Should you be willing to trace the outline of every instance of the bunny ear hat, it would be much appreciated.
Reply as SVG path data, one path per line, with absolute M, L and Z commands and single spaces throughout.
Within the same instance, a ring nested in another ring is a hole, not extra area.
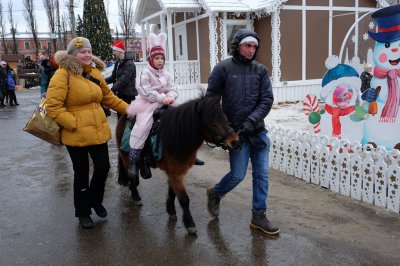
M 161 46 L 165 51 L 166 45 L 167 37 L 166 33 L 160 33 L 157 35 L 153 33 L 150 33 L 149 36 L 148 48 L 150 49 L 156 46 Z

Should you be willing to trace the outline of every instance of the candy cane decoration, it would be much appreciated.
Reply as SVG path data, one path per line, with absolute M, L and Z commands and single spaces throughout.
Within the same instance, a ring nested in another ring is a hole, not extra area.
M 305 111 L 306 116 L 309 116 L 313 114 L 314 113 L 318 113 L 318 115 L 320 111 L 319 109 L 318 100 L 317 96 L 312 94 L 308 94 L 307 96 L 306 94 L 306 98 L 303 103 L 303 111 Z M 320 126 L 320 121 L 316 122 L 318 123 L 313 124 L 314 132 L 315 133 L 317 134 L 318 133 L 321 131 Z

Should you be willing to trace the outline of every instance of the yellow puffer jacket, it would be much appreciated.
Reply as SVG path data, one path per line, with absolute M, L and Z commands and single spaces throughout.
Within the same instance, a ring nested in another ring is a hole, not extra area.
M 46 109 L 49 115 L 62 127 L 61 134 L 61 140 L 64 145 L 81 147 L 93 145 L 102 144 L 111 139 L 111 130 L 107 119 L 100 103 L 120 113 L 126 113 L 128 104 L 120 99 L 111 92 L 102 76 L 101 72 L 105 67 L 104 63 L 96 57 L 93 57 L 94 66 L 82 66 L 76 58 L 67 54 L 66 51 L 60 51 L 55 54 L 56 63 L 61 67 L 55 73 L 50 81 L 46 97 Z M 97 79 L 101 82 L 100 86 L 82 76 L 83 72 L 88 74 Z

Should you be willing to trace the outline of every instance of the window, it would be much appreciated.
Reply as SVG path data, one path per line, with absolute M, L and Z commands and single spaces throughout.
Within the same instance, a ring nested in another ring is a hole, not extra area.
M 42 48 L 42 43 L 40 42 L 38 42 L 38 49 L 41 50 Z
M 225 58 L 229 56 L 230 54 L 230 45 L 233 38 L 233 37 L 238 29 L 241 29 L 250 28 L 249 23 L 247 20 L 232 20 L 226 19 L 228 20 L 224 20 L 225 28 L 224 26 L 225 40 L 225 49 L 226 55 L 225 53 Z
M 30 50 L 30 42 L 25 42 L 25 48 L 26 50 Z
M 52 50 L 52 42 L 47 42 L 47 44 L 48 50 Z

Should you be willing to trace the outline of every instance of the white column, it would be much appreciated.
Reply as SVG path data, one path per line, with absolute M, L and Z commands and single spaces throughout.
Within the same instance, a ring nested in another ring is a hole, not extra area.
M 146 44 L 147 34 L 143 23 L 140 24 L 141 28 L 142 36 L 141 42 L 142 46 L 142 51 L 143 61 L 147 61 L 146 56 L 147 58 L 146 53 Z
M 165 34 L 166 30 L 166 22 L 165 24 L 166 20 L 166 16 L 167 15 L 164 14 L 160 15 L 160 20 L 161 32 L 164 32 Z
M 332 54 L 332 37 L 333 19 L 333 9 L 332 11 L 333 0 L 329 0 L 329 28 L 328 45 L 328 56 L 329 58 Z
M 280 52 L 281 49 L 280 44 L 280 11 L 279 9 L 277 10 L 271 14 L 272 32 L 272 78 L 273 84 L 277 84 L 280 82 L 281 72 L 280 67 L 281 63 Z
M 173 57 L 173 40 L 172 21 L 172 16 L 171 11 L 168 10 L 167 13 L 167 26 L 168 44 L 168 53 L 167 58 L 169 62 L 169 71 L 172 76 L 174 76 L 174 61 L 175 61 Z
M 306 4 L 306 0 L 303 0 L 302 7 L 302 80 L 306 80 L 306 62 L 307 64 L 306 57 L 306 44 L 307 46 L 306 40 L 307 36 L 306 31 L 306 9 L 305 11 Z
M 210 50 L 210 63 L 211 71 L 218 62 L 218 58 L 217 57 L 218 53 L 217 40 L 216 42 L 217 36 L 217 32 L 216 34 L 217 27 L 216 14 L 212 13 L 210 13 L 209 16 L 209 30 Z
M 359 28 L 358 23 L 356 23 L 355 30 L 354 50 L 354 57 L 358 57 L 358 44 Z M 355 12 L 355 22 L 358 21 L 359 15 L 359 11 L 358 9 L 359 5 L 359 1 L 357 0 L 355 2 L 356 11 Z

